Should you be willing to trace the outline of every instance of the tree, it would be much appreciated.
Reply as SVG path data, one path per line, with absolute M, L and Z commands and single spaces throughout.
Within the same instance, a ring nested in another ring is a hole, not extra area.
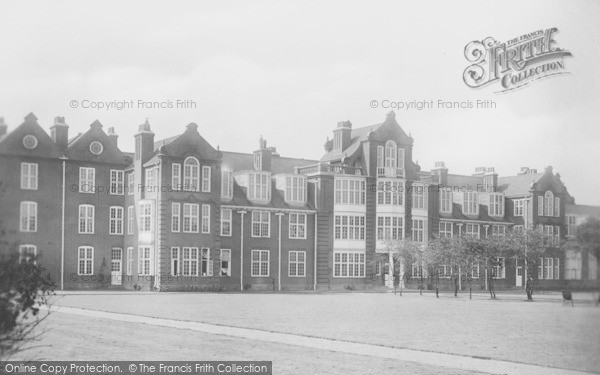
M 531 276 L 533 280 L 537 279 L 537 273 L 536 271 L 540 265 L 539 260 L 546 252 L 550 246 L 554 246 L 559 247 L 559 245 L 548 243 L 548 239 L 543 234 L 540 230 L 532 229 L 527 229 L 518 231 L 513 230 L 508 234 L 507 239 L 509 243 L 508 248 L 510 252 L 509 255 L 515 258 L 525 266 L 527 278 Z
M 578 226 L 576 230 L 576 239 L 579 245 L 590 253 L 594 255 L 597 260 L 600 256 L 600 219 L 595 217 L 589 217 L 586 221 Z
M 479 265 L 484 260 L 485 248 L 481 239 L 473 236 L 459 238 L 460 259 L 461 269 L 463 270 L 469 291 L 469 298 L 472 299 L 472 293 L 473 271 L 474 267 Z
M 49 275 L 44 275 L 45 269 L 37 263 L 35 254 L 19 254 L 15 246 L 8 246 L 2 243 L 0 250 L 0 358 L 5 358 L 20 350 L 24 344 L 33 340 L 38 336 L 34 330 L 47 316 L 47 313 L 42 317 L 40 313 L 40 307 L 48 304 L 48 297 L 53 293 L 55 285 L 51 280 Z

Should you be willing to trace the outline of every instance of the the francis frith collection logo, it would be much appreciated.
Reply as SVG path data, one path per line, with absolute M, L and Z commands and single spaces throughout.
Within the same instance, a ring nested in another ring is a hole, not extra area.
M 538 30 L 501 43 L 492 37 L 488 37 L 480 41 L 473 41 L 466 46 L 464 52 L 466 59 L 472 64 L 466 68 L 463 74 L 463 78 L 466 85 L 472 88 L 479 88 L 496 82 L 500 83 L 501 88 L 498 92 L 506 92 L 529 84 L 541 78 L 566 74 L 564 58 L 573 55 L 568 51 L 557 47 L 554 37 L 558 31 L 557 27 L 544 30 Z

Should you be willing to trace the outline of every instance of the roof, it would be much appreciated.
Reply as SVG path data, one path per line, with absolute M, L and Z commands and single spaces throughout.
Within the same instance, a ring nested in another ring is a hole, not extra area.
M 183 133 L 181 134 L 167 138 L 157 141 L 154 142 L 154 151 L 157 151 L 161 146 L 169 144 L 177 139 L 183 135 Z
M 230 168 L 235 171 L 248 170 L 254 170 L 254 154 L 233 152 L 222 151 L 222 165 Z M 271 172 L 275 174 L 282 173 L 294 173 L 294 167 L 298 167 L 311 165 L 319 163 L 317 160 L 283 157 L 272 155 L 271 164 Z
M 447 178 L 447 182 L 446 186 L 455 187 L 462 187 L 471 188 L 476 191 L 477 185 L 481 185 L 483 181 L 482 176 L 456 175 L 458 174 L 448 174 Z
M 226 202 L 222 202 L 222 205 L 243 206 L 249 207 L 266 208 L 292 209 L 315 210 L 313 203 L 309 199 L 305 205 L 300 206 L 287 204 L 284 198 L 284 192 L 277 189 L 275 181 L 271 181 L 271 198 L 269 202 L 264 204 L 252 203 L 247 197 L 246 188 L 237 184 L 237 182 L 234 183 L 233 197 L 231 201 Z
M 383 125 L 383 123 L 380 123 L 369 126 L 351 129 L 351 135 L 350 146 L 341 152 L 330 152 L 323 156 L 321 160 L 324 162 L 332 160 L 338 160 L 344 157 L 353 155 L 360 147 L 361 142 L 368 140 L 368 136 L 370 132 L 373 132 Z
M 512 176 L 500 177 L 498 178 L 497 191 L 500 192 L 504 192 L 505 196 L 509 197 L 514 196 L 524 196 L 530 193 L 532 183 L 537 183 L 544 174 L 544 173 L 530 173 Z
M 575 204 L 573 205 L 565 205 L 565 213 L 568 214 L 582 216 L 589 216 L 600 217 L 600 206 L 580 205 Z

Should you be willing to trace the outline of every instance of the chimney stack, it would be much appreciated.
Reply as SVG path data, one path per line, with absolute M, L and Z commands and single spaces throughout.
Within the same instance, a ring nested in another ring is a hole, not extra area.
M 440 185 L 445 186 L 446 186 L 447 182 L 448 172 L 448 168 L 445 167 L 445 163 L 442 161 L 437 161 L 439 162 L 435 162 L 435 166 L 432 170 L 433 175 L 437 177 L 437 181 Z
M 151 130 L 150 125 L 147 118 L 144 123 L 139 126 L 139 132 L 135 136 L 135 160 L 140 160 L 145 163 L 152 155 L 154 150 L 154 134 Z
M 261 171 L 271 171 L 273 151 L 276 149 L 273 147 L 267 147 L 267 141 L 260 135 L 259 142 L 259 149 L 254 152 L 254 166 L 256 170 Z
M 111 143 L 116 147 L 118 148 L 118 135 L 115 133 L 114 128 L 115 127 L 110 127 L 108 128 L 108 132 L 107 134 Z
M 7 133 L 8 127 L 4 120 L 4 117 L 0 117 L 0 137 L 4 136 Z
M 476 167 L 475 171 L 476 172 L 471 175 L 473 176 L 482 176 L 486 173 L 487 169 L 486 167 Z
M 50 128 L 51 132 L 51 137 L 54 142 L 58 145 L 61 150 L 66 150 L 68 146 L 68 126 L 65 122 L 65 117 L 56 116 L 54 120 L 54 125 Z

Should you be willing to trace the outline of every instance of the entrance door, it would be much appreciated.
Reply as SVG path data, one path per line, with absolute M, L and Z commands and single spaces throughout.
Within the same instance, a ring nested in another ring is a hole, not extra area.
M 113 248 L 111 252 L 111 285 L 122 285 L 122 249 L 117 248 Z
M 522 287 L 523 283 L 523 267 L 521 266 L 517 266 L 516 269 L 516 286 L 521 287 Z

